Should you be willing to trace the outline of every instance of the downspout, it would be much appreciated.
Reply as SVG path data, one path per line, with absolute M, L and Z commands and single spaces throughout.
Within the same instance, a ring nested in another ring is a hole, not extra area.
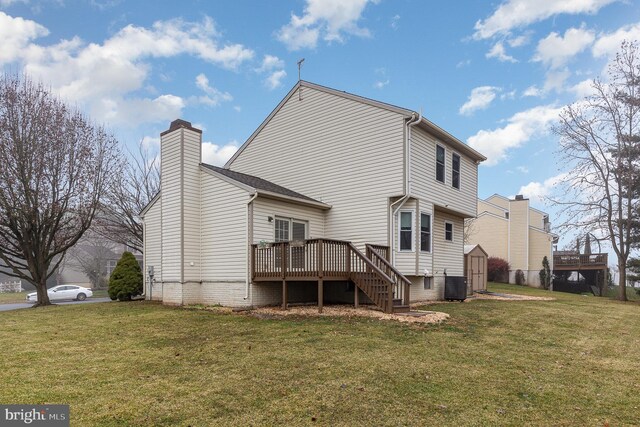
M 247 265 L 246 284 L 246 288 L 245 295 L 243 299 L 246 300 L 249 298 L 250 287 L 251 281 L 251 270 L 250 272 L 251 266 L 250 259 L 251 255 L 250 250 L 251 244 L 250 240 L 251 236 L 250 237 L 253 224 L 248 223 L 250 218 L 249 211 L 253 202 L 258 196 L 257 190 L 252 196 L 247 203 L 246 218 L 247 231 L 246 232 L 246 255 Z
M 390 211 L 389 226 L 391 238 L 390 239 L 391 262 L 395 267 L 395 240 L 394 236 L 395 228 L 395 224 L 394 220 L 397 214 L 402 207 L 411 196 L 411 145 L 411 127 L 419 123 L 422 119 L 422 115 L 421 113 L 416 117 L 415 111 L 407 122 L 407 131 L 405 135 L 405 173 L 404 194 L 401 198 L 390 205 Z M 394 205 L 399 205 L 395 208 L 394 210 Z

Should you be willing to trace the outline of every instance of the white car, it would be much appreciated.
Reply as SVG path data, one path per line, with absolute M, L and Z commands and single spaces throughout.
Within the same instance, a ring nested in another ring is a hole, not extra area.
M 48 289 L 48 296 L 51 301 L 64 300 L 74 300 L 83 301 L 87 298 L 92 296 L 93 294 L 91 290 L 84 287 L 73 285 L 59 285 L 52 288 Z M 28 294 L 26 298 L 28 302 L 37 302 L 37 292 L 33 292 Z

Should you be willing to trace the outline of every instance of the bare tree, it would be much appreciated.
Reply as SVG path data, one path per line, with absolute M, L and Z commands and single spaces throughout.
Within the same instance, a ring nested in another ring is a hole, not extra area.
M 99 289 L 103 289 L 107 288 L 108 282 L 108 264 L 110 260 L 118 260 L 115 249 L 116 244 L 108 240 L 94 232 L 88 230 L 79 242 L 67 252 L 67 265 L 84 274 L 88 277 L 93 287 Z
M 69 107 L 40 84 L 33 83 L 28 77 L 6 74 L 0 80 L 0 259 L 4 265 L 0 267 L 5 274 L 25 280 L 36 287 L 39 305 L 50 305 L 46 287 L 47 278 L 53 275 L 64 258 L 66 251 L 76 243 L 90 226 L 106 190 L 117 155 L 117 142 L 104 128 L 93 123 L 78 110 Z
M 463 243 L 466 245 L 472 243 L 472 238 L 475 234 L 477 232 L 476 227 L 476 222 L 477 218 L 469 218 L 464 220 L 463 229 Z
M 123 244 L 141 253 L 143 249 L 143 229 L 139 214 L 158 193 L 160 188 L 160 178 L 159 159 L 153 155 L 147 147 L 141 142 L 138 147 L 138 153 L 131 153 L 125 158 L 121 158 L 122 166 L 110 189 L 106 202 L 101 209 L 97 217 L 95 230 L 103 236 L 116 243 Z
M 621 49 L 608 69 L 608 82 L 603 82 L 597 79 L 592 83 L 593 95 L 564 109 L 555 131 L 560 138 L 560 157 L 571 169 L 561 184 L 563 197 L 551 201 L 562 207 L 562 212 L 566 218 L 562 228 L 572 228 L 584 232 L 597 231 L 603 234 L 610 243 L 618 258 L 619 280 L 618 300 L 626 300 L 626 268 L 633 240 L 633 228 L 638 220 L 639 205 L 638 188 L 638 172 L 640 132 L 640 51 L 637 42 L 623 42 Z

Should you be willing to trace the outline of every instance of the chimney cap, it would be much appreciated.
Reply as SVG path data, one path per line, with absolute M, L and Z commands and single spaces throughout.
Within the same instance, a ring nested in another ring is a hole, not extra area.
M 521 195 L 516 195 L 515 198 L 515 200 L 525 200 L 524 196 L 520 194 Z
M 166 134 L 182 128 L 191 130 L 193 131 L 201 134 L 202 130 L 193 127 L 191 123 L 191 122 L 185 120 L 179 119 L 175 119 L 177 120 L 172 121 L 170 125 L 169 129 L 161 133 L 160 135 L 163 136 Z

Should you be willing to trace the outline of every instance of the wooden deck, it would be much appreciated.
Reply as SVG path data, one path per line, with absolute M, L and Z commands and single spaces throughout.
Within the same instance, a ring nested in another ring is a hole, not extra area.
M 598 253 L 589 255 L 583 254 L 571 254 L 553 255 L 553 270 L 562 271 L 599 270 L 607 269 L 608 263 L 608 253 Z
M 393 267 L 388 260 L 389 248 L 385 246 L 367 245 L 365 255 L 350 242 L 330 239 L 306 239 L 308 240 L 268 243 L 260 245 L 252 244 L 251 269 L 252 282 L 282 281 L 283 309 L 287 307 L 287 281 L 318 281 L 318 305 L 321 312 L 323 301 L 323 281 L 351 281 L 371 299 L 382 310 L 389 313 L 409 310 L 410 292 L 409 286 L 411 282 Z M 358 307 L 358 292 L 354 292 L 354 304 Z

